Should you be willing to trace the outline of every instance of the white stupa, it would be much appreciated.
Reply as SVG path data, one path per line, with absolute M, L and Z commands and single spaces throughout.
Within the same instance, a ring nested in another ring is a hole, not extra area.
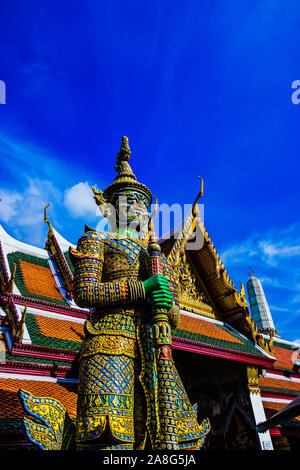
M 269 306 L 267 301 L 265 295 L 262 285 L 259 279 L 254 276 L 254 272 L 250 269 L 249 271 L 250 277 L 247 283 L 247 289 L 251 312 L 252 317 L 258 329 L 262 333 L 268 333 L 272 332 L 278 336 L 278 334 L 275 328 Z

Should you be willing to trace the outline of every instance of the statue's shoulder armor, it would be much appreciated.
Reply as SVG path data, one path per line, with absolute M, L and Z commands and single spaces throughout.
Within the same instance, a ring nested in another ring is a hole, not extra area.
M 90 231 L 85 233 L 83 237 L 86 236 L 87 239 L 98 240 L 104 243 L 108 247 L 114 250 L 125 252 L 129 249 L 134 251 L 147 251 L 147 245 L 145 242 L 119 234 L 112 232 L 104 232 Z
M 113 232 L 102 232 L 91 229 L 87 230 L 78 241 L 78 250 L 81 251 L 82 247 L 89 252 L 99 250 L 110 251 L 114 251 L 128 256 L 131 262 L 134 262 L 138 257 L 142 253 L 148 257 L 147 244 L 141 240 L 135 239 Z
M 85 232 L 79 239 L 77 244 L 77 248 L 75 249 L 71 247 L 69 249 L 69 254 L 73 263 L 79 259 L 88 258 L 92 258 L 96 259 L 103 260 L 104 250 L 104 245 L 102 240 L 97 236 L 99 232 L 93 231 L 95 230 L 85 231 Z
M 79 239 L 77 245 L 78 250 L 88 248 L 94 245 L 95 247 L 99 247 L 103 246 L 103 241 L 101 236 L 98 235 L 102 233 L 94 230 L 89 230 L 91 231 L 86 231 Z

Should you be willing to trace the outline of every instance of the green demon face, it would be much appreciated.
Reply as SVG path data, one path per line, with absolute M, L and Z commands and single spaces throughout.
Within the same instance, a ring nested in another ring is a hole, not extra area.
M 122 192 L 124 193 L 114 195 L 116 196 L 114 206 L 116 211 L 117 223 L 118 228 L 124 228 L 129 227 L 137 232 L 142 232 L 145 228 L 148 221 L 149 216 L 148 209 L 148 202 L 146 198 L 138 193 L 132 192 Z

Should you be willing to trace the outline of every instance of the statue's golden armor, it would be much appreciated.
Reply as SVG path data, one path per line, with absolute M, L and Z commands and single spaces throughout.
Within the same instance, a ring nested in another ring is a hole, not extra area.
M 146 325 L 151 319 L 151 310 L 145 301 L 145 295 L 142 281 L 148 277 L 148 258 L 147 245 L 141 241 L 116 234 L 88 231 L 80 239 L 76 250 L 71 250 L 71 255 L 75 266 L 74 297 L 77 304 L 83 307 L 95 307 L 85 326 L 85 339 L 81 350 L 79 381 L 77 420 L 77 444 L 79 448 L 97 441 L 104 435 L 102 445 L 111 447 L 114 442 L 127 444 L 125 448 L 131 448 L 135 441 L 135 447 L 143 446 L 146 438 L 146 430 L 147 414 L 149 427 L 156 413 L 154 400 L 155 374 L 151 384 L 147 383 L 151 378 L 145 374 L 145 364 L 152 359 L 152 368 L 155 367 L 154 351 L 141 342 L 143 337 L 151 340 Z M 176 305 L 176 286 L 172 277 L 172 270 L 165 260 L 164 275 L 168 278 L 175 302 L 169 313 L 169 321 L 174 328 L 177 324 L 179 319 L 179 309 Z
M 148 243 L 136 238 L 148 219 L 148 210 L 152 201 L 151 191 L 143 184 L 138 182 L 129 164 L 130 152 L 127 138 L 123 136 L 120 151 L 117 156 L 115 168 L 118 174 L 112 184 L 102 191 L 92 187 L 96 202 L 111 225 L 118 219 L 117 229 L 110 233 L 97 232 L 88 228 L 78 243 L 77 249 L 70 248 L 70 254 L 74 267 L 74 298 L 77 305 L 91 309 L 89 319 L 85 324 L 85 338 L 81 348 L 75 444 L 73 443 L 74 429 L 66 409 L 53 397 L 36 397 L 20 389 L 20 397 L 25 410 L 34 417 L 39 419 L 45 425 L 23 418 L 28 438 L 43 449 L 60 449 L 73 448 L 90 450 L 111 449 L 163 449 L 172 450 L 201 448 L 210 427 L 208 418 L 198 425 L 196 408 L 192 407 L 174 364 L 171 351 L 172 338 L 171 329 L 177 326 L 180 315 L 177 290 L 174 273 L 177 258 L 184 248 L 187 228 L 183 229 L 182 238 L 176 242 L 167 259 L 161 254 L 150 224 Z M 190 219 L 192 231 L 195 218 L 193 209 Z M 160 303 L 162 292 L 167 300 L 167 308 L 164 302 Z M 164 287 L 157 287 L 158 277 Z M 124 226 L 124 214 L 127 220 Z M 149 292 L 149 285 L 154 282 Z M 113 217 L 115 209 L 117 217 Z

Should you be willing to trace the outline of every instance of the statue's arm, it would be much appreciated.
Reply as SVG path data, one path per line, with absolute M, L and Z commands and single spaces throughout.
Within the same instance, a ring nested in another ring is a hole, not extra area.
M 104 259 L 104 244 L 102 240 L 85 234 L 80 238 L 76 250 L 70 247 L 70 255 L 74 268 L 74 299 L 77 305 L 81 307 L 102 307 L 118 305 L 135 304 L 145 299 L 145 293 L 143 283 L 139 281 L 130 281 L 130 280 L 110 282 L 101 282 Z

